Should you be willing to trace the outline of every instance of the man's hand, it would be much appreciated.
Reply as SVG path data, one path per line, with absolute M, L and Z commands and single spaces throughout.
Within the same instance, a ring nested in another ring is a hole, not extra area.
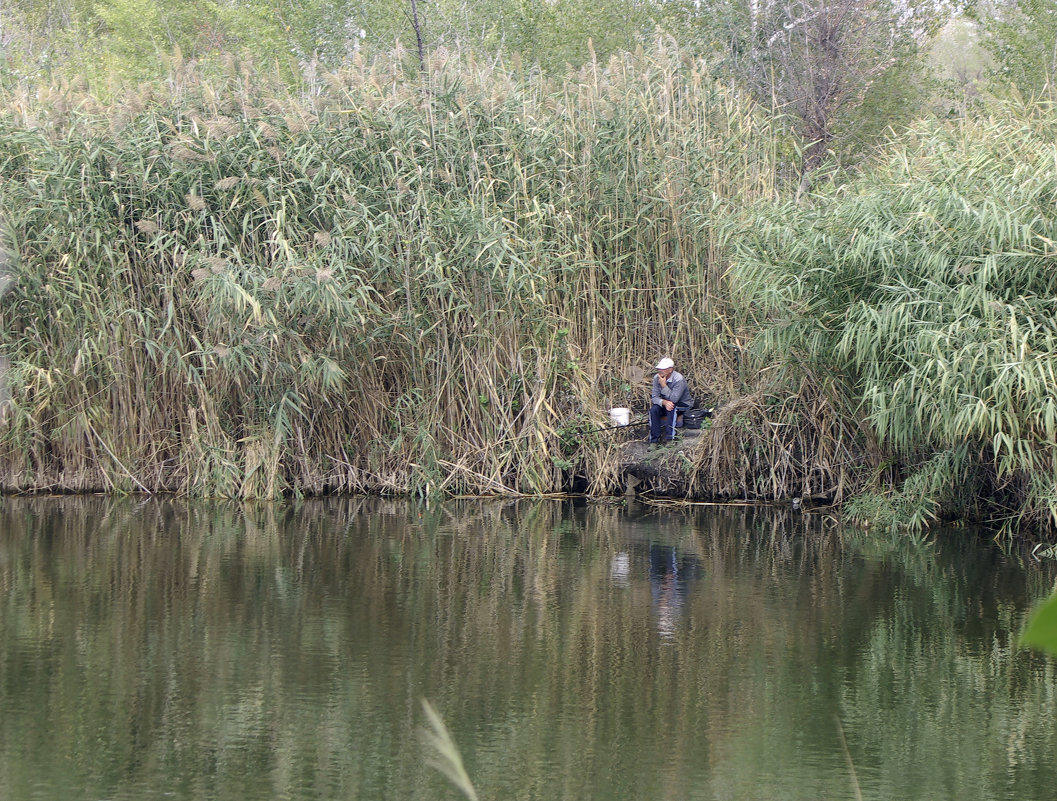
M 662 400 L 662 404 L 667 411 L 671 411 L 675 408 L 675 404 L 669 400 Z
M 667 388 L 667 376 L 663 373 L 659 373 L 658 378 L 659 384 L 663 387 Z

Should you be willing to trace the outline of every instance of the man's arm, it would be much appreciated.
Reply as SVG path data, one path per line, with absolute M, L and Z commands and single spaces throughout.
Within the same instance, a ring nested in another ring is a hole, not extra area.
M 671 376 L 667 383 L 667 390 L 666 397 L 675 405 L 690 406 L 693 402 L 689 392 L 688 384 L 685 379 L 681 374 Z

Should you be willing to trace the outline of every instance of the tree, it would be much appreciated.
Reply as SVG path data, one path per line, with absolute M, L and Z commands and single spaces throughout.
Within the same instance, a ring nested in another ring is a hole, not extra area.
M 218 53 L 247 50 L 265 58 L 289 52 L 289 28 L 283 28 L 276 4 L 260 0 L 0 0 L 0 16 L 8 30 L 0 31 L 0 37 L 15 39 L 5 55 L 19 63 L 23 75 L 60 70 L 69 77 L 78 73 L 90 78 L 114 75 L 135 79 L 150 78 L 164 73 L 164 56 L 178 49 L 188 59 L 206 59 Z M 6 23 L 18 20 L 17 38 Z
M 641 2 L 633 0 L 553 0 L 436 0 L 431 3 L 438 43 L 492 53 L 519 54 L 525 62 L 540 66 L 545 72 L 560 73 L 570 64 L 577 67 L 595 58 L 605 61 L 613 53 L 623 50 L 632 50 L 652 34 L 656 26 L 664 21 L 669 12 L 667 3 Z
M 923 98 L 909 90 L 921 84 L 920 45 L 955 8 L 943 0 L 913 4 L 907 0 L 714 0 L 702 4 L 699 17 L 709 29 L 706 39 L 724 52 L 725 62 L 732 75 L 747 85 L 761 101 L 789 115 L 805 143 L 800 166 L 802 189 L 807 187 L 811 172 L 819 167 L 837 139 L 865 117 L 861 113 L 870 101 L 891 106 L 883 116 L 885 125 L 904 108 L 917 110 Z M 896 80 L 900 72 L 913 74 L 914 80 Z
M 983 7 L 976 10 L 976 15 L 984 31 L 983 45 L 992 57 L 995 65 L 992 74 L 992 89 L 999 95 L 1007 93 L 1012 88 L 1027 97 L 1046 95 L 1053 97 L 1057 89 L 1057 5 L 1051 0 L 1011 0 L 991 7 Z

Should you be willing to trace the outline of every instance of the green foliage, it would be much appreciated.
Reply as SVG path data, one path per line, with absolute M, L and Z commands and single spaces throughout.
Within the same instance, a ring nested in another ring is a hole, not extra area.
M 912 472 L 905 478 L 899 491 L 894 493 L 881 493 L 868 491 L 854 498 L 846 505 L 845 512 L 850 520 L 882 529 L 919 532 L 937 520 L 944 511 L 949 516 L 959 513 L 969 516 L 974 511 L 963 507 L 955 508 L 956 503 L 968 503 L 972 500 L 952 493 L 951 488 L 963 485 L 974 486 L 965 480 L 964 472 L 970 467 L 970 460 L 962 447 L 942 451 L 920 464 L 913 465 Z M 946 501 L 947 509 L 943 507 L 942 501 Z
M 963 116 L 980 111 L 986 102 L 986 75 L 991 66 L 990 56 L 981 44 L 982 34 L 981 26 L 974 19 L 963 15 L 949 21 L 937 34 L 930 43 L 928 49 L 928 59 L 934 75 L 938 90 L 927 106 L 934 113 L 941 116 Z
M 1015 3 L 999 5 L 993 15 L 983 17 L 981 21 L 984 34 L 982 44 L 991 56 L 994 63 L 991 73 L 991 90 L 997 94 L 1006 96 L 1011 89 L 1028 98 L 1046 96 L 1052 99 L 1057 83 L 1057 51 L 1053 48 L 1057 36 L 1057 7 L 1049 0 L 1019 0 Z
M 136 81 L 162 77 L 170 71 L 170 55 L 178 50 L 184 58 L 205 62 L 248 53 L 257 63 L 279 64 L 288 79 L 295 76 L 314 82 L 325 72 L 349 63 L 362 53 L 377 54 L 416 42 L 408 0 L 87 0 L 4 0 L 0 8 L 5 26 L 5 62 L 0 70 L 17 76 L 59 74 L 69 79 L 78 74 L 104 86 L 115 77 Z M 439 0 L 417 3 L 426 50 L 472 49 L 504 58 L 518 57 L 525 63 L 559 74 L 597 59 L 604 63 L 614 54 L 649 42 L 658 26 L 666 26 L 682 17 L 676 4 L 611 0 L 600 5 L 583 0 L 559 0 L 543 3 L 526 0 Z
M 767 313 L 766 324 L 756 345 L 765 353 L 807 370 L 834 372 L 852 400 L 845 414 L 862 414 L 883 448 L 899 459 L 907 520 L 913 525 L 984 503 L 997 521 L 1057 524 L 1057 329 L 1055 325 L 1057 276 L 1051 268 L 1057 229 L 1052 149 L 1057 117 L 1046 108 L 1010 109 L 1004 120 L 953 127 L 922 126 L 902 145 L 896 144 L 886 164 L 860 182 L 801 207 L 786 205 L 765 209 L 737 231 L 735 276 L 747 299 Z
M 835 123 L 834 149 L 845 163 L 861 161 L 864 154 L 871 154 L 889 138 L 892 131 L 902 132 L 919 118 L 939 89 L 938 80 L 923 53 L 917 46 L 908 46 L 898 53 L 891 65 L 875 78 L 871 79 L 861 95 L 861 102 L 850 105 Z
M 888 0 L 794 0 L 786 2 L 735 0 L 705 0 L 688 10 L 689 28 L 680 32 L 682 41 L 715 57 L 724 73 L 752 91 L 762 104 L 769 106 L 795 129 L 803 143 L 796 170 L 809 172 L 836 156 L 841 163 L 860 157 L 891 128 L 901 129 L 917 117 L 934 88 L 927 66 L 927 42 L 951 13 L 943 3 L 893 3 Z
M 671 40 L 708 61 L 721 77 L 752 89 L 761 101 L 792 124 L 815 156 L 860 154 L 889 126 L 901 124 L 920 109 L 928 87 L 919 52 L 922 25 L 930 30 L 938 17 L 930 4 L 917 4 L 909 24 L 884 0 L 864 4 L 855 0 L 803 0 L 790 4 L 719 0 L 712 2 L 614 0 L 598 3 L 585 0 L 429 0 L 416 3 L 419 28 L 427 55 L 472 50 L 517 71 L 537 68 L 549 75 L 565 75 L 569 69 L 603 69 L 612 56 Z M 236 56 L 279 70 L 290 85 L 303 84 L 307 93 L 319 93 L 329 74 L 358 60 L 416 46 L 409 0 L 32 0 L 2 0 L 11 11 L 5 15 L 5 50 L 0 65 L 0 78 L 83 78 L 98 90 L 121 95 L 125 84 L 157 79 L 177 80 L 188 61 L 208 70 Z M 851 24 L 816 25 L 821 18 L 851 20 Z

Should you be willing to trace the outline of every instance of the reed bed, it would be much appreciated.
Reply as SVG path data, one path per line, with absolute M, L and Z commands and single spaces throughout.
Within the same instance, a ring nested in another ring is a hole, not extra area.
M 889 158 L 862 180 L 802 207 L 781 204 L 762 209 L 736 231 L 735 284 L 762 313 L 758 351 L 791 375 L 826 374 L 832 378 L 827 394 L 843 419 L 862 419 L 873 469 L 873 493 L 859 498 L 849 509 L 858 517 L 917 528 L 948 518 L 980 518 L 1009 527 L 1035 526 L 1051 532 L 1057 523 L 1057 274 L 1052 267 L 1057 250 L 1057 175 L 1054 171 L 1057 115 L 1048 105 L 1003 110 L 1002 116 L 953 126 L 929 123 L 894 145 Z
M 749 102 L 711 79 L 705 66 L 660 45 L 550 81 L 461 55 L 436 54 L 423 75 L 400 56 L 355 65 L 293 92 L 235 59 L 210 79 L 176 61 L 169 82 L 124 90 L 106 104 L 74 83 L 40 91 L 8 90 L 0 117 L 0 201 L 14 263 L 0 318 L 10 389 L 0 439 L 0 485 L 4 490 L 163 491 L 242 498 L 331 492 L 539 494 L 561 490 L 575 474 L 590 476 L 592 491 L 607 492 L 617 480 L 613 447 L 592 432 L 609 406 L 642 404 L 645 368 L 660 355 L 671 354 L 704 384 L 733 388 L 739 379 L 718 222 L 730 210 L 773 195 L 779 137 Z

